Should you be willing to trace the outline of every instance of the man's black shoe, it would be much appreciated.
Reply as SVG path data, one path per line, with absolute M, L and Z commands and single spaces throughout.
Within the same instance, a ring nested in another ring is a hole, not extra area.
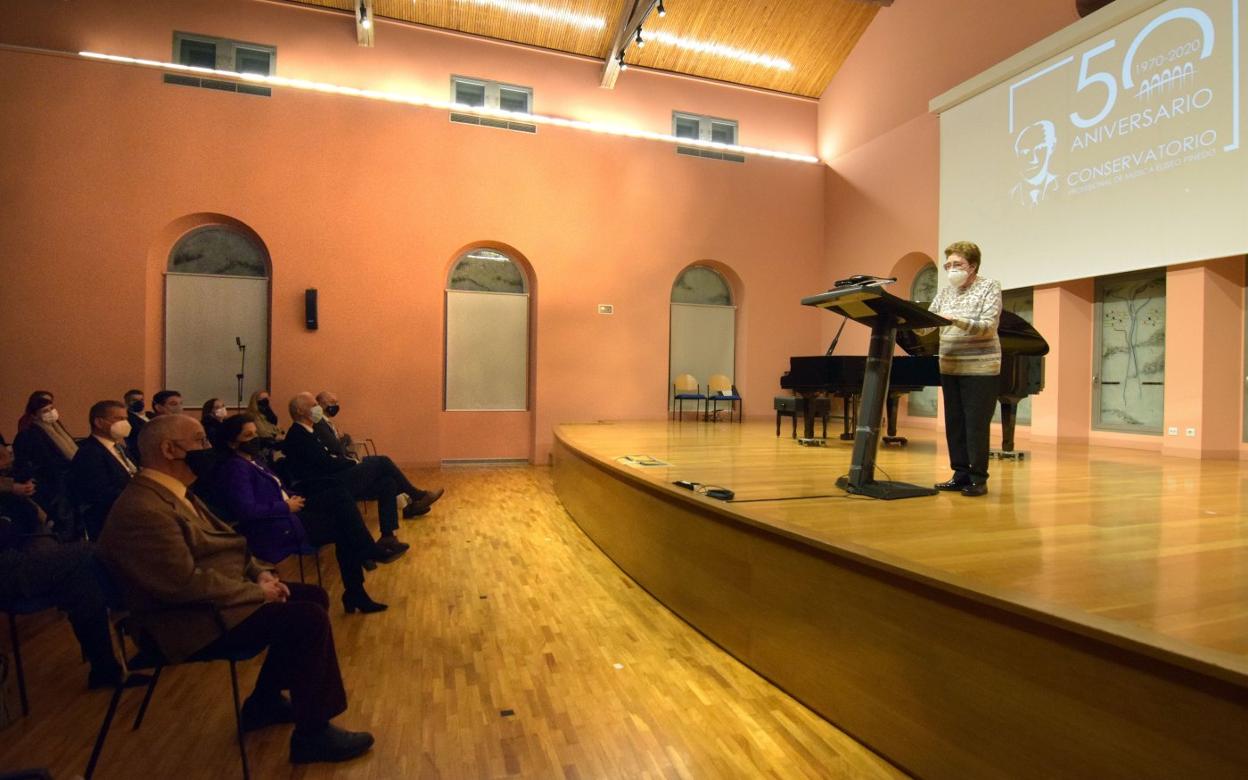
M 981 483 L 977 484 L 971 484 L 964 487 L 961 490 L 962 495 L 974 497 L 983 496 L 987 494 L 988 492 L 986 484 Z
M 413 500 L 411 504 L 404 508 L 402 516 L 406 519 L 410 519 L 427 513 L 432 504 L 439 500 L 444 493 L 444 488 L 440 488 L 434 491 L 426 491 L 420 497 Z
M 245 733 L 261 729 L 271 725 L 294 722 L 294 712 L 292 704 L 288 698 L 279 693 L 275 698 L 260 700 L 254 694 L 245 700 L 241 709 L 241 727 Z
M 151 675 L 140 673 L 131 673 L 127 675 L 119 665 L 100 670 L 90 670 L 88 678 L 88 688 L 92 690 L 114 688 L 120 683 L 125 688 L 133 688 L 147 686 L 151 680 Z
M 949 481 L 934 484 L 934 488 L 938 490 L 947 491 L 960 491 L 969 486 L 970 483 L 952 477 Z
M 407 551 L 410 547 L 410 545 L 402 542 L 394 536 L 387 535 L 380 537 L 377 544 L 388 549 L 403 552 Z
M 374 546 L 373 551 L 368 555 L 369 559 L 381 564 L 387 564 L 396 560 L 400 557 L 405 554 L 406 550 L 399 550 L 388 547 L 379 543 Z
M 326 724 L 323 728 L 313 732 L 296 730 L 291 736 L 290 745 L 290 762 L 296 764 L 323 762 L 339 762 L 352 759 L 368 751 L 374 743 L 374 737 L 369 732 L 352 732 L 341 729 L 331 724 Z

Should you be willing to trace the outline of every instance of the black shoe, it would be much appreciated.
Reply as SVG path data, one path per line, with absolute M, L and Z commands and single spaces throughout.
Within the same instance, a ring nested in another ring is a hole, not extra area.
M 961 488 L 962 495 L 974 497 L 987 495 L 988 491 L 986 484 L 982 483 L 970 484 Z
M 398 550 L 379 543 L 374 545 L 373 551 L 368 554 L 368 558 L 377 563 L 386 564 L 393 562 L 404 555 L 407 550 Z
M 440 488 L 434 491 L 426 491 L 420 497 L 403 509 L 403 518 L 410 519 L 427 513 L 432 504 L 439 500 L 444 493 L 444 489 Z
M 120 665 L 115 665 L 101 669 L 93 669 L 89 672 L 88 681 L 88 689 L 95 690 L 109 688 L 115 688 L 120 684 L 125 688 L 133 688 L 147 686 L 151 681 L 151 675 L 139 673 L 131 673 L 127 675 Z
M 405 552 L 410 549 L 410 545 L 402 542 L 394 536 L 388 535 L 384 535 L 378 540 L 377 544 L 388 549 L 401 552 Z
M 362 567 L 367 571 L 374 571 L 377 567 L 377 562 L 371 559 L 364 559 L 361 563 Z
M 313 732 L 296 730 L 291 736 L 290 745 L 290 762 L 296 764 L 323 762 L 339 762 L 352 759 L 368 751 L 374 743 L 374 737 L 368 732 L 352 732 L 341 729 L 331 724 L 327 724 L 324 728 Z
M 261 729 L 274 724 L 291 723 L 295 722 L 293 706 L 288 698 L 279 693 L 276 697 L 260 699 L 254 694 L 248 697 L 244 702 L 241 709 L 241 727 L 244 733 Z
M 933 488 L 943 491 L 960 491 L 969 486 L 969 482 L 954 477 L 947 481 L 935 484 Z
M 347 614 L 352 614 L 356 611 L 367 614 L 385 611 L 389 606 L 385 604 L 373 601 L 362 588 L 357 591 L 345 591 L 342 597 L 343 607 Z

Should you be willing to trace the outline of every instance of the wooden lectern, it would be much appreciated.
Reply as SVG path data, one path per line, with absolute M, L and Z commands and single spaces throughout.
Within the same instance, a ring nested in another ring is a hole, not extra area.
M 887 395 L 897 330 L 910 330 L 948 325 L 947 319 L 931 313 L 919 305 L 887 293 L 882 287 L 888 281 L 871 279 L 854 284 L 845 284 L 827 292 L 802 299 L 801 304 L 830 310 L 871 327 L 871 335 L 849 475 L 838 478 L 837 486 L 849 492 L 887 500 L 932 495 L 938 492 L 932 488 L 894 481 L 876 481 L 874 473 L 882 419 Z

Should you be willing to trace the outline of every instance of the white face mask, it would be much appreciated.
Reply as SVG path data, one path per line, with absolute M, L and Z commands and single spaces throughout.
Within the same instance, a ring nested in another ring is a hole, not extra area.
M 312 407 L 309 413 L 314 424 L 321 421 L 324 417 L 324 412 L 322 407 L 319 404 Z
M 121 441 L 129 437 L 132 431 L 131 423 L 127 420 L 120 420 L 111 424 L 109 431 L 111 437 L 116 441 Z
M 227 409 L 224 407 L 219 407 L 212 410 L 212 416 L 219 420 L 224 420 L 227 415 Z
M 959 268 L 953 268 L 947 271 L 947 276 L 952 285 L 957 288 L 961 288 L 967 281 L 969 274 L 967 270 Z
M 56 408 L 49 408 L 51 409 L 46 409 L 40 413 L 40 419 L 45 423 L 56 423 L 59 419 L 59 414 Z

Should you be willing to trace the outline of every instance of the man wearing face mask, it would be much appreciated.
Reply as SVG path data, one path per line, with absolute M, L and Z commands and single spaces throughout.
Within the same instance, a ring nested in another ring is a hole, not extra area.
M 170 415 L 180 415 L 182 412 L 182 397 L 179 391 L 165 389 L 156 393 L 153 398 L 153 409 L 155 416 Z
M 89 538 L 96 541 L 112 505 L 138 470 L 124 443 L 131 432 L 131 425 L 127 418 L 127 410 L 120 402 L 108 400 L 98 402 L 91 407 L 89 414 L 90 436 L 81 443 L 71 463 L 69 481 L 70 490 Z
M 131 426 L 131 432 L 127 439 L 126 444 L 130 460 L 137 462 L 139 457 L 138 444 L 138 438 L 141 430 L 148 418 L 144 416 L 145 398 L 143 391 L 138 389 L 130 389 L 125 394 L 123 398 L 127 411 L 127 418 Z
M 323 409 L 323 417 L 312 426 L 316 437 L 329 452 L 336 457 L 363 463 L 382 472 L 401 475 L 400 471 L 388 456 L 366 456 L 361 460 L 355 452 L 350 449 L 351 439 L 349 435 L 341 433 L 332 420 L 338 413 L 340 408 L 337 395 L 329 391 L 321 391 L 316 397 L 317 405 Z M 427 491 L 412 486 L 412 490 L 404 490 L 399 504 L 404 508 L 404 517 L 408 519 L 428 513 L 432 504 L 438 500 L 445 493 L 443 489 Z
M 246 732 L 284 721 L 296 723 L 289 743 L 292 763 L 346 760 L 366 752 L 374 742 L 371 734 L 341 730 L 329 721 L 346 709 L 346 697 L 337 660 L 325 591 L 316 586 L 284 583 L 249 555 L 246 541 L 186 491 L 212 455 L 201 425 L 190 417 L 169 414 L 150 421 L 140 437 L 142 468 L 115 503 L 100 539 L 100 555 L 119 580 L 134 622 L 152 637 L 162 654 L 171 661 L 214 656 L 249 647 L 269 647 L 253 692 L 242 707 L 242 727 Z
M 967 496 L 981 496 L 987 493 L 990 424 L 997 397 L 1001 364 L 1001 347 L 997 332 L 1002 306 L 1001 286 L 998 282 L 978 275 L 982 253 L 974 243 L 956 241 L 945 250 L 945 269 L 949 283 L 938 292 L 929 310 L 952 321 L 951 325 L 941 327 L 939 357 L 947 443 L 953 475 L 949 480 L 935 485 L 938 490 L 958 491 Z

